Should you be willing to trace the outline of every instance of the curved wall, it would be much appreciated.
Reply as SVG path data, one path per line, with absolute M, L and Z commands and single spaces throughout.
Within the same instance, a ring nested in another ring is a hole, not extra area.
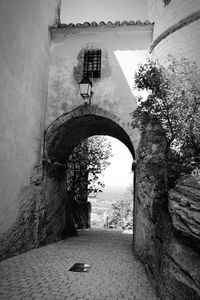
M 185 0 L 172 0 L 169 4 L 165 6 L 162 0 L 148 0 L 149 12 L 149 17 L 150 21 L 155 23 L 154 24 L 153 41 L 151 45 L 150 50 L 153 56 L 159 59 L 161 63 L 165 64 L 167 56 L 169 53 L 176 57 L 185 57 L 191 60 L 200 62 L 200 0 L 193 0 L 189 1 Z

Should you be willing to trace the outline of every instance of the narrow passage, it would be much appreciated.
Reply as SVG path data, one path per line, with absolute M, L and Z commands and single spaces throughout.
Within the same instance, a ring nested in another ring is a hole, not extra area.
M 130 300 L 134 299 L 141 300 L 156 300 L 155 292 L 145 273 L 143 266 L 137 261 L 134 258 L 131 245 L 132 241 L 132 236 L 121 232 L 100 230 L 85 230 L 79 232 L 78 237 L 69 238 L 28 252 L 12 258 L 0 262 L 0 300 L 10 299 L 17 300 L 25 299 L 29 300 L 36 299 L 59 300 L 69 299 L 70 300 L 80 299 L 85 300 L 122 300 L 120 299 Z M 89 272 L 82 273 L 68 271 L 76 263 L 85 263 L 90 265 Z

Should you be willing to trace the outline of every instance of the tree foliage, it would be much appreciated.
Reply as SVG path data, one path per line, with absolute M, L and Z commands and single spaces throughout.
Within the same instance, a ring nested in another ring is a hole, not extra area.
M 123 196 L 123 198 L 115 203 L 112 204 L 112 212 L 111 221 L 108 223 L 113 225 L 116 227 L 127 228 L 125 227 L 133 228 L 133 191 L 132 187 L 128 187 L 127 190 Z
M 75 147 L 73 152 L 68 160 L 67 167 L 66 182 L 67 180 L 67 189 L 73 192 L 74 196 L 74 199 L 80 202 L 87 201 L 87 196 L 92 193 L 95 194 L 102 191 L 102 189 L 105 185 L 99 178 L 100 174 L 110 165 L 109 159 L 112 155 L 112 148 L 110 143 L 105 137 L 101 136 L 94 136 L 82 141 L 79 145 Z
M 150 93 L 145 101 L 138 97 L 138 107 L 132 114 L 132 127 L 137 127 L 142 131 L 147 126 L 159 125 L 161 131 L 166 141 L 166 158 L 168 165 L 168 177 L 174 180 L 179 177 L 182 173 L 189 173 L 195 168 L 199 168 L 200 158 L 200 70 L 195 62 L 191 62 L 184 58 L 177 60 L 170 55 L 168 59 L 167 67 L 165 68 L 155 61 L 149 59 L 146 64 L 140 66 L 135 76 L 135 81 L 136 87 L 140 90 L 146 90 Z

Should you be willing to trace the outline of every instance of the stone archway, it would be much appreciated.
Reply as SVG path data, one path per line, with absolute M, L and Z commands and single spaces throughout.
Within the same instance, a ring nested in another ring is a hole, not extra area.
M 96 106 L 91 106 L 85 105 L 78 108 L 69 113 L 64 114 L 56 119 L 55 121 L 50 124 L 45 133 L 44 157 L 45 161 L 49 159 L 56 162 L 63 163 L 66 159 L 66 153 L 71 152 L 74 146 L 82 140 L 92 135 L 109 135 L 115 137 L 125 144 L 133 155 L 133 158 L 135 158 L 134 144 L 136 143 L 138 138 L 132 128 L 126 125 L 123 121 L 113 114 L 100 108 Z
M 109 135 L 118 139 L 126 145 L 132 154 L 134 161 L 135 157 L 134 149 L 137 145 L 139 136 L 132 128 L 128 126 L 120 119 L 111 113 L 96 106 L 81 106 L 70 112 L 60 116 L 46 129 L 45 134 L 43 150 L 42 163 L 34 167 L 30 180 L 30 184 L 23 189 L 19 195 L 20 201 L 20 205 L 17 217 L 9 231 L 2 237 L 0 241 L 3 246 L 0 250 L 0 255 L 2 259 L 12 256 L 17 253 L 19 253 L 62 239 L 63 236 L 75 234 L 72 220 L 70 212 L 70 195 L 66 194 L 65 176 L 64 178 L 66 167 L 65 162 L 75 146 L 83 139 L 93 135 Z
M 124 124 L 124 122 L 111 113 L 99 108 L 96 106 L 85 105 L 78 108 L 69 113 L 63 115 L 56 119 L 47 129 L 45 134 L 43 162 L 44 170 L 44 181 L 46 198 L 45 202 L 48 209 L 52 216 L 51 218 L 54 224 L 48 224 L 48 232 L 46 232 L 46 238 L 53 240 L 62 238 L 64 228 L 64 236 L 75 235 L 75 230 L 72 219 L 70 201 L 71 203 L 70 194 L 66 193 L 64 180 L 65 180 L 66 161 L 72 152 L 75 146 L 79 144 L 82 140 L 94 135 L 108 135 L 116 138 L 126 145 L 135 160 L 134 142 L 136 137 L 133 134 L 133 130 Z M 43 222 L 47 224 L 48 220 Z

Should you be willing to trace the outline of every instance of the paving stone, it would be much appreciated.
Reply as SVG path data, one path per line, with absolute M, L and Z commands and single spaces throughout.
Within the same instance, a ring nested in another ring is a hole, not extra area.
M 0 262 L 0 300 L 8 300 L 6 299 L 21 300 L 40 300 L 44 299 L 51 300 L 120 300 L 124 299 L 137 300 L 157 300 L 155 292 L 145 273 L 143 266 L 134 258 L 132 250 L 132 240 L 131 235 L 113 231 L 93 230 L 79 231 L 78 237 L 69 238 L 28 252 L 12 258 Z M 79 273 L 67 271 L 73 264 L 78 262 L 90 264 L 90 269 L 88 273 Z

